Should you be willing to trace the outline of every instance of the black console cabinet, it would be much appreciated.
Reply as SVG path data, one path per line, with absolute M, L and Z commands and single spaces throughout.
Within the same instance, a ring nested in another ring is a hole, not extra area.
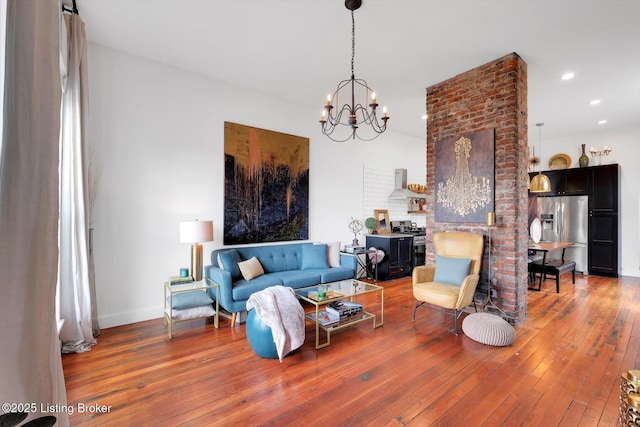
M 382 235 L 366 235 L 366 248 L 374 247 L 383 250 L 385 254 L 385 260 L 377 265 L 378 280 L 388 280 L 411 275 L 412 271 L 412 259 L 413 237 L 409 235 L 404 236 Z
M 544 171 L 542 172 L 549 177 L 551 184 L 551 189 L 550 193 L 530 194 L 530 197 L 542 197 L 572 195 L 589 195 L 588 252 L 588 273 L 596 275 L 618 277 L 619 265 L 620 243 L 619 233 L 620 227 L 620 214 L 619 209 L 620 197 L 619 188 L 620 166 L 617 164 L 590 167 Z M 538 173 L 531 172 L 530 179 Z

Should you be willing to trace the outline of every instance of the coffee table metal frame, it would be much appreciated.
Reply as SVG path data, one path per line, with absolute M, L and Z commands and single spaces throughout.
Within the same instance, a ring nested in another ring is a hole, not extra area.
M 354 279 L 349 279 L 325 284 L 328 287 L 326 299 L 318 299 L 317 294 L 318 285 L 304 288 L 295 289 L 295 293 L 298 298 L 311 304 L 315 307 L 315 320 L 307 318 L 315 324 L 315 345 L 316 349 L 324 348 L 330 345 L 331 333 L 370 319 L 373 321 L 373 328 L 377 328 L 384 325 L 384 287 Z M 321 325 L 318 320 L 319 312 L 324 306 L 336 301 L 347 300 L 354 301 L 355 297 L 375 292 L 380 292 L 380 310 L 379 323 L 376 315 L 365 310 L 363 316 L 355 320 L 348 320 L 337 325 L 326 327 Z M 321 328 L 326 334 L 326 341 L 320 344 L 320 332 Z

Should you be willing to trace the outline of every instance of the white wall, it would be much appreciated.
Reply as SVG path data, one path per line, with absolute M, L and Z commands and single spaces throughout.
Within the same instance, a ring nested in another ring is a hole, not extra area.
M 581 153 L 581 144 L 586 144 L 587 154 L 590 146 L 601 148 L 605 145 L 611 146 L 613 150 L 609 156 L 602 158 L 602 164 L 608 164 L 619 163 L 621 170 L 621 228 L 620 232 L 621 242 L 621 253 L 620 262 L 622 275 L 640 277 L 640 169 L 637 164 L 640 157 L 640 126 L 609 130 L 605 127 L 597 132 L 551 140 L 542 139 L 542 165 L 544 169 L 548 169 L 548 159 L 557 153 L 566 153 L 572 158 L 572 167 L 578 167 L 578 159 Z M 590 167 L 599 163 L 597 159 L 590 158 L 589 163 Z M 530 140 L 530 146 L 534 144 L 538 153 L 538 139 L 534 142 Z
M 351 242 L 353 238 L 347 226 L 352 216 L 363 220 L 363 169 L 367 163 L 392 173 L 395 168 L 405 168 L 418 177 L 425 177 L 424 141 L 388 131 L 373 142 L 355 142 L 335 143 L 320 134 L 318 120 L 320 108 L 294 105 L 226 83 L 152 62 L 91 43 L 88 48 L 90 76 L 90 142 L 95 155 L 95 166 L 98 173 L 94 242 L 98 313 L 101 326 L 106 327 L 162 317 L 163 284 L 167 277 L 190 265 L 190 246 L 178 243 L 178 221 L 196 219 L 214 220 L 214 242 L 204 244 L 205 266 L 211 250 L 222 246 L 224 157 L 223 150 L 224 120 L 310 138 L 310 240 Z

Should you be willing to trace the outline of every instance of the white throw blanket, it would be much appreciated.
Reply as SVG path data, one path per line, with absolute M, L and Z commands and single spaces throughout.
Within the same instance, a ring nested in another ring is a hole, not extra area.
M 257 314 L 265 324 L 271 327 L 273 337 L 279 357 L 281 363 L 284 356 L 290 352 L 298 348 L 304 343 L 305 337 L 305 313 L 292 288 L 281 286 L 274 286 L 252 294 L 249 298 L 246 305 L 247 310 L 255 309 Z

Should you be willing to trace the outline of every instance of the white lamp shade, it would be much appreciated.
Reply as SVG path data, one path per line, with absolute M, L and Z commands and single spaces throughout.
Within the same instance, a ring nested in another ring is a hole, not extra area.
M 200 221 L 196 220 L 194 221 L 183 221 L 179 223 L 180 231 L 180 243 L 197 243 L 213 241 L 213 221 Z

